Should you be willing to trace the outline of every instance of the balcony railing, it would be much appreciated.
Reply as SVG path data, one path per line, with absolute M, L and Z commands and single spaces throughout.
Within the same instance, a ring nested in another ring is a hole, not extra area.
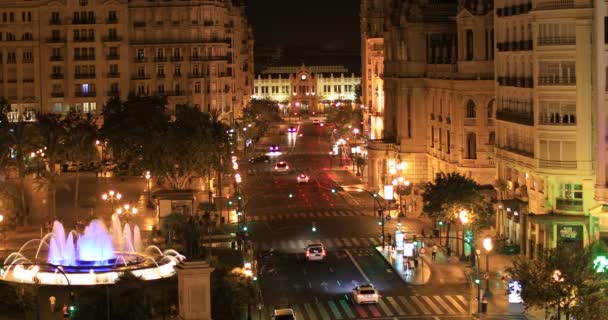
M 136 80 L 144 80 L 149 79 L 151 78 L 149 74 L 137 74 L 131 77 L 133 78 L 131 79 Z
M 496 116 L 497 120 L 506 121 L 525 125 L 532 126 L 534 125 L 534 116 L 533 112 L 517 111 L 511 111 L 507 109 L 497 110 Z
M 65 42 L 66 40 L 66 38 L 64 37 L 49 37 L 51 38 L 47 38 L 47 43 L 58 43 Z
M 107 96 L 120 96 L 120 92 L 118 91 L 108 91 L 107 94 Z
M 96 18 L 94 17 L 90 18 L 86 18 L 82 19 L 81 18 L 77 19 L 72 19 L 72 24 L 95 24 L 96 22 Z
M 571 126 L 576 125 L 576 114 L 570 114 L 548 113 L 544 113 L 539 115 L 539 123 L 543 125 L 562 125 Z
M 62 74 L 58 74 L 54 73 L 56 74 L 51 74 L 51 79 L 63 79 L 64 77 L 64 75 Z
M 141 57 L 136 57 L 135 59 L 134 57 L 134 62 L 139 63 L 143 63 L 148 62 L 148 59 L 144 57 L 140 58 Z
M 107 36 L 103 38 L 104 43 L 105 42 L 118 42 L 122 41 L 122 37 L 116 36 Z
M 51 97 L 55 98 L 64 97 L 64 93 L 62 92 L 51 92 Z
M 94 97 L 96 96 L 96 92 L 94 91 L 90 91 L 88 92 L 75 92 L 75 97 Z
M 96 77 L 95 73 L 76 73 L 74 76 L 75 79 L 94 79 Z
M 464 125 L 467 126 L 476 126 L 476 118 L 464 118 Z
M 171 59 L 171 61 L 182 61 L 184 60 L 183 56 L 172 56 Z
M 498 51 L 519 51 L 532 50 L 533 48 L 533 41 L 531 40 L 524 40 L 520 41 L 502 42 L 497 43 L 497 47 Z
M 538 84 L 541 85 L 576 85 L 576 77 L 574 76 L 569 77 L 549 76 L 542 76 L 538 78 Z
M 87 56 L 82 55 L 80 56 L 74 56 L 73 59 L 76 60 L 80 61 L 95 60 L 95 56 L 91 56 L 87 55 Z
M 116 18 L 107 18 L 106 20 L 106 24 L 114 24 L 118 23 L 118 19 Z
M 189 78 L 203 78 L 203 74 L 199 73 L 190 73 L 189 76 Z
M 574 45 L 576 41 L 576 40 L 575 36 L 559 36 L 557 37 L 539 37 L 538 40 L 538 44 L 541 45 Z
M 499 17 L 516 15 L 520 14 L 524 14 L 532 10 L 532 3 L 527 3 L 525 4 L 513 5 L 508 7 L 498 8 L 496 10 L 496 15 Z
M 120 77 L 120 73 L 118 72 L 109 72 L 107 76 L 109 78 L 118 78 Z
M 95 37 L 74 37 L 73 41 L 76 42 L 93 42 L 95 41 Z
M 165 62 L 167 61 L 167 57 L 163 56 L 155 56 L 154 58 L 154 62 Z
M 165 95 L 168 96 L 181 96 L 185 95 L 185 91 L 183 90 L 177 90 L 173 91 L 165 91 Z
M 546 10 L 561 9 L 574 8 L 575 6 L 575 0 L 551 0 L 549 1 L 537 1 L 535 9 L 540 10 Z
M 563 169 L 576 169 L 577 167 L 577 162 L 575 161 L 550 160 L 549 160 L 539 159 L 539 167 L 542 168 Z
M 61 20 L 59 19 L 50 19 L 49 22 L 50 25 L 59 25 L 61 24 Z
M 202 61 L 204 60 L 203 56 L 190 56 L 190 61 Z
M 533 86 L 533 78 L 531 77 L 506 77 L 500 76 L 502 77 L 497 77 L 497 80 L 500 86 L 510 86 L 526 88 L 532 88 Z
M 116 54 L 110 54 L 106 56 L 106 59 L 109 60 L 118 60 L 120 59 L 120 55 Z
M 51 56 L 50 59 L 50 61 L 62 61 L 65 59 L 61 56 Z
M 556 208 L 557 210 L 570 211 L 582 211 L 583 209 L 583 200 L 581 199 L 572 199 L 556 198 Z

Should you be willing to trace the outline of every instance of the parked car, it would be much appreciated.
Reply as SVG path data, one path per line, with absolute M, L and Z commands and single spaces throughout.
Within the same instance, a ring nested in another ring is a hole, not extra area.
M 354 288 L 352 291 L 354 301 L 358 304 L 367 303 L 378 303 L 379 296 L 377 291 L 372 284 L 363 284 Z
M 248 162 L 253 163 L 257 163 L 261 162 L 268 163 L 270 162 L 270 157 L 266 155 L 261 155 L 259 156 L 258 156 L 248 159 Z
M 64 172 L 75 172 L 81 170 L 82 166 L 82 164 L 78 162 L 71 161 L 67 161 L 63 163 L 62 168 Z
M 294 312 L 293 309 L 286 308 L 284 309 L 275 309 L 272 316 L 272 320 L 296 320 L 296 317 Z
M 104 161 L 101 166 L 101 169 L 104 171 L 112 171 L 119 166 L 118 165 L 118 164 L 112 161 Z

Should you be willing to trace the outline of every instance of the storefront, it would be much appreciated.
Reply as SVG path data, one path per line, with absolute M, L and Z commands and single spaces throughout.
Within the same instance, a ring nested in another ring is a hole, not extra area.
M 525 244 L 527 236 L 525 230 L 526 221 L 528 213 L 528 203 L 517 199 L 501 200 L 497 208 L 496 229 L 498 230 L 498 234 L 504 239 L 503 249 L 505 253 L 525 253 L 526 249 Z
M 576 249 L 580 249 L 588 245 L 591 241 L 589 230 L 589 217 L 585 216 L 561 214 L 552 213 L 552 214 L 535 215 L 533 214 L 528 215 L 527 232 L 529 241 L 526 242 L 526 248 L 527 256 L 531 258 L 536 258 L 539 252 L 559 246 L 568 246 Z

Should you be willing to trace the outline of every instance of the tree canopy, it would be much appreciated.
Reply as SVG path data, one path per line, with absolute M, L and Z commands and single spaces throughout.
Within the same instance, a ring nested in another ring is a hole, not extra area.
M 340 134 L 350 133 L 350 128 L 360 128 L 363 117 L 363 114 L 361 108 L 352 108 L 350 103 L 342 103 L 338 106 L 335 106 L 330 109 L 327 115 L 326 122 L 331 125 L 335 125 Z

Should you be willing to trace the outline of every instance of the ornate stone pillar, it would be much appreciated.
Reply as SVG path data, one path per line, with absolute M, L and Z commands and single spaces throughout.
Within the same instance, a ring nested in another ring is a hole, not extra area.
M 179 319 L 186 320 L 211 320 L 210 279 L 210 274 L 215 270 L 204 261 L 183 261 L 175 267 L 178 277 L 179 314 Z

